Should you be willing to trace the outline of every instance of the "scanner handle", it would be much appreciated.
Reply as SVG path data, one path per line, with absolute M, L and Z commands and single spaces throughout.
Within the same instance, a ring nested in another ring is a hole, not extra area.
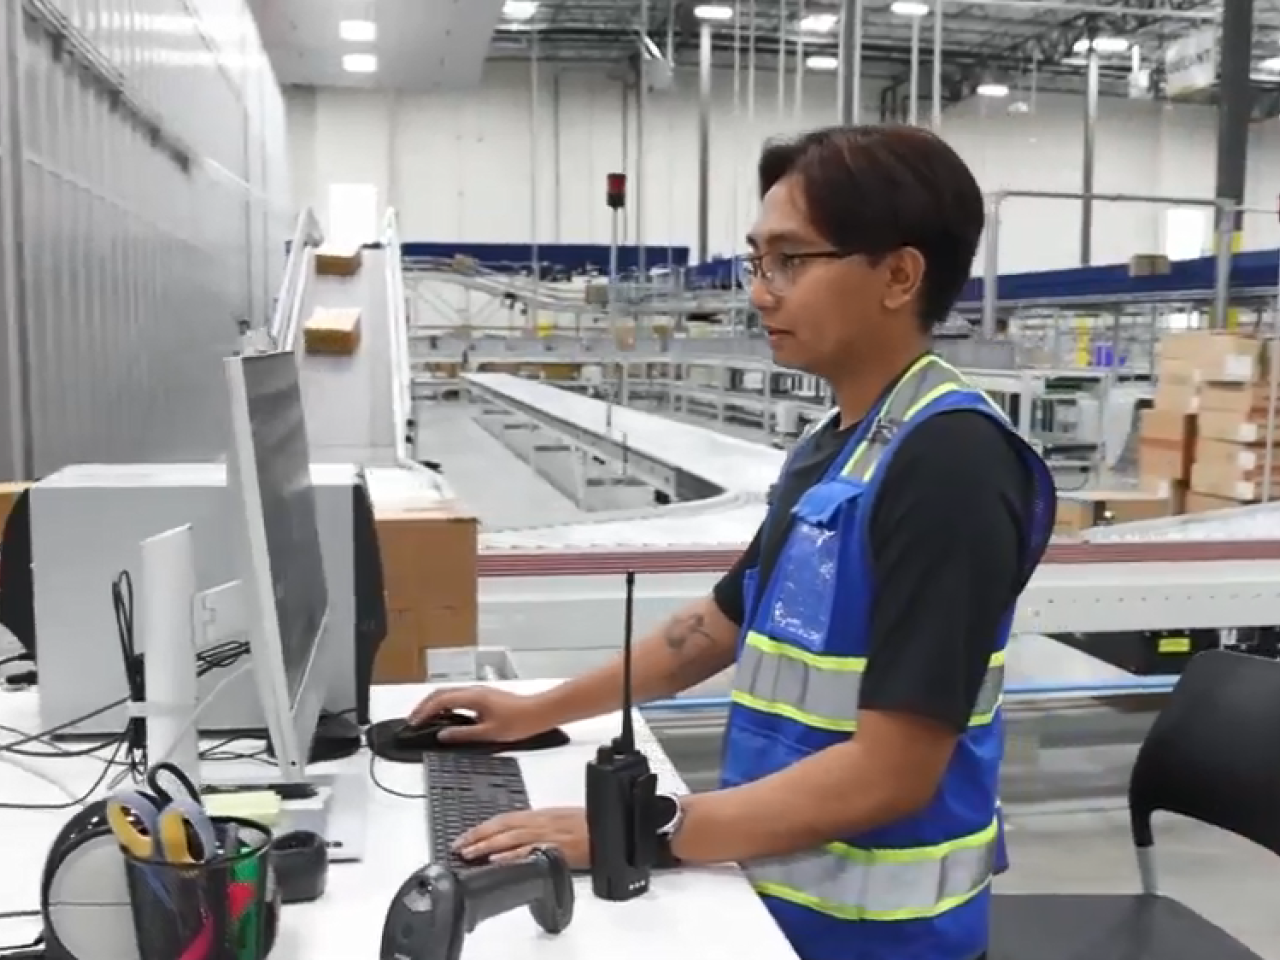
M 466 906 L 465 926 L 468 934 L 484 921 L 524 906 L 534 905 L 551 892 L 548 860 L 542 852 L 538 852 L 525 859 L 456 870 L 456 880 L 463 893 Z

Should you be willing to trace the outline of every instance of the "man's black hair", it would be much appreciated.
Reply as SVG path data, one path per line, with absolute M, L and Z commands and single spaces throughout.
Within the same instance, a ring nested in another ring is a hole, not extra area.
M 794 176 L 800 182 L 808 216 L 820 235 L 835 249 L 875 260 L 905 246 L 918 250 L 926 264 L 920 301 L 921 322 L 928 328 L 944 320 L 968 279 L 984 223 L 984 199 L 972 172 L 952 148 L 936 135 L 920 128 L 900 125 L 866 125 L 820 128 L 795 138 L 766 143 L 758 168 L 761 197 L 784 177 Z

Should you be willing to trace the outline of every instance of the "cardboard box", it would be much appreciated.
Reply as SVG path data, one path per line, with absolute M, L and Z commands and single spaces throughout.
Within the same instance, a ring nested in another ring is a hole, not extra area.
M 1246 383 L 1256 381 L 1266 368 L 1265 353 L 1262 342 L 1250 336 L 1224 331 L 1187 331 L 1166 335 L 1160 342 L 1160 366 L 1172 361 L 1179 361 L 1193 367 L 1203 382 L 1214 383 Z
M 1139 425 L 1138 463 L 1140 485 L 1145 489 L 1167 494 L 1179 485 L 1184 485 L 1189 480 L 1197 431 L 1197 419 L 1194 415 L 1175 410 L 1152 408 L 1141 412 Z
M 1139 254 L 1131 257 L 1129 263 L 1129 277 L 1143 277 L 1168 275 L 1171 270 L 1171 263 L 1169 257 L 1157 254 Z
M 441 501 L 422 508 L 380 512 L 376 519 L 383 566 L 389 630 L 374 667 L 374 683 L 419 683 L 427 679 L 426 660 L 430 652 L 475 648 L 478 637 L 478 521 L 450 501 Z
M 1141 440 L 1138 447 L 1138 474 L 1141 487 L 1145 490 L 1164 493 L 1173 482 L 1184 482 L 1189 480 L 1192 463 L 1193 448 L 1170 444 L 1164 442 Z
M 1195 367 L 1180 357 L 1161 358 L 1157 365 L 1155 394 L 1153 400 L 1154 408 L 1177 415 L 1185 415 L 1197 412 L 1199 387 L 1201 382 Z
M 1201 414 L 1197 421 L 1198 436 L 1226 442 L 1255 445 L 1264 445 L 1267 430 L 1267 425 L 1265 411 L 1260 419 L 1243 419 L 1236 413 L 1211 410 Z M 1280 443 L 1280 412 L 1278 410 L 1274 430 L 1273 443 Z
M 1172 511 L 1171 494 L 1141 490 L 1119 491 L 1084 491 L 1059 493 L 1054 532 L 1061 534 L 1077 533 L 1098 525 L 1162 518 L 1170 515 Z
M 1202 411 L 1234 415 L 1238 420 L 1265 423 L 1269 409 L 1280 406 L 1276 398 L 1272 398 L 1269 384 L 1224 384 L 1218 383 L 1202 386 L 1200 393 L 1200 407 Z
M 5 523 L 11 510 L 18 497 L 30 487 L 30 483 L 6 482 L 0 482 L 0 536 L 2 536 Z
M 347 250 L 325 247 L 315 253 L 315 266 L 317 274 L 322 276 L 345 277 L 352 277 L 358 274 L 362 266 L 362 247 Z
M 1246 503 L 1260 500 L 1266 485 L 1267 448 L 1202 438 L 1197 443 L 1191 478 L 1191 489 L 1197 492 Z M 1280 450 L 1272 454 L 1271 470 L 1271 492 L 1280 494 Z
M 317 308 L 305 322 L 303 330 L 305 351 L 309 354 L 344 356 L 354 355 L 359 346 L 361 334 L 361 313 L 359 309 L 351 308 L 336 309 L 328 308 Z
M 1139 435 L 1142 440 L 1165 442 L 1180 446 L 1193 444 L 1196 431 L 1196 417 L 1176 410 L 1153 408 L 1139 412 Z
M 1223 509 L 1230 509 L 1242 506 L 1238 501 L 1193 491 L 1186 493 L 1185 510 L 1186 514 L 1200 514 Z

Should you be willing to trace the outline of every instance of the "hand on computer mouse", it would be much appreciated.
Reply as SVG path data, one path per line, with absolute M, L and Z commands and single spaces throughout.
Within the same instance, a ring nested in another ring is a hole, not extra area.
M 442 730 L 439 735 L 442 742 L 514 742 L 533 736 L 555 725 L 554 721 L 549 722 L 536 698 L 482 686 L 438 690 L 423 700 L 407 717 L 409 724 L 415 726 L 427 723 L 432 717 L 447 711 L 469 711 L 475 715 L 476 723 L 468 726 L 452 726 Z

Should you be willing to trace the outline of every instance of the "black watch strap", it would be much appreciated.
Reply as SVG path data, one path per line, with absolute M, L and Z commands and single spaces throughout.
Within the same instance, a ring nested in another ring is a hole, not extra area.
M 681 814 L 677 800 L 673 796 L 660 794 L 656 797 L 655 812 L 657 816 L 654 826 L 656 836 L 654 866 L 659 869 L 670 869 L 680 866 L 681 862 L 672 851 L 672 836 L 670 831 Z
M 673 869 L 682 866 L 682 862 L 674 853 L 672 849 L 671 838 L 665 835 L 658 835 L 656 842 L 654 868 L 659 869 Z

